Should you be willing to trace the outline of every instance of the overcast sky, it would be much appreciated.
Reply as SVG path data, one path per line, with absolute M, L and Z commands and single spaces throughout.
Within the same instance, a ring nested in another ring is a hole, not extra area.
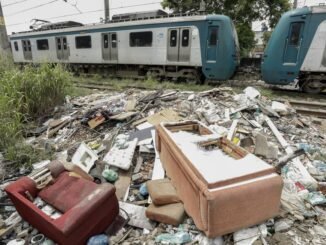
M 30 21 L 35 18 L 49 20 L 53 22 L 68 20 L 78 21 L 84 23 L 94 23 L 99 22 L 101 17 L 104 18 L 104 0 L 67 0 L 67 3 L 62 0 L 1 0 L 8 33 L 27 30 L 31 22 Z M 110 15 L 121 13 L 163 9 L 160 4 L 161 0 L 110 0 Z M 21 2 L 16 4 L 6 6 L 7 4 L 11 4 L 16 2 Z M 32 8 L 34 9 L 24 11 L 24 10 Z M 36 7 L 39 5 L 44 5 L 44 6 Z M 82 14 L 78 11 L 82 11 Z
M 94 23 L 99 22 L 100 18 L 104 16 L 104 0 L 67 0 L 67 3 L 62 0 L 0 0 L 2 4 L 5 19 L 7 26 L 7 32 L 9 33 L 28 30 L 31 23 L 30 21 L 35 18 L 48 20 L 52 22 L 71 20 L 86 23 Z M 130 12 L 144 11 L 162 9 L 160 4 L 161 0 L 110 0 L 111 16 L 115 14 Z M 326 0 L 298 0 L 298 7 L 305 6 L 317 5 L 320 3 L 326 3 Z M 253 30 L 260 30 L 261 23 L 257 22 L 253 24 Z

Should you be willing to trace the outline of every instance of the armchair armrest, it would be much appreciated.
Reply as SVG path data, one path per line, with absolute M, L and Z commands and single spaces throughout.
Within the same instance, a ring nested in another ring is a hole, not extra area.
M 36 184 L 33 180 L 27 177 L 23 177 L 11 184 L 6 187 L 5 190 L 10 198 L 14 204 L 18 212 L 24 219 L 33 217 L 33 222 L 29 222 L 33 225 L 36 223 L 43 224 L 48 226 L 52 226 L 51 222 L 52 222 L 51 218 L 48 216 L 34 204 L 26 197 L 25 192 L 27 191 L 35 198 L 37 195 L 39 190 L 37 189 Z
M 37 197 L 39 191 L 36 186 L 36 184 L 31 178 L 27 177 L 22 177 L 13 183 L 9 184 L 5 189 L 5 190 L 10 197 L 19 193 L 20 194 L 24 196 L 26 196 L 25 193 L 27 191 L 31 194 L 33 198 Z

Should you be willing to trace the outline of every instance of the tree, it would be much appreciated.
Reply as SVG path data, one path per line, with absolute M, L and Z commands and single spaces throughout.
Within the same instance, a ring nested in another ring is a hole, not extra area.
M 205 0 L 206 6 L 206 12 L 210 14 L 214 13 L 217 14 L 223 14 L 229 16 L 235 23 L 239 38 L 240 47 L 243 55 L 253 48 L 255 44 L 253 31 L 251 29 L 251 25 L 253 21 L 262 20 L 269 20 L 269 27 L 273 28 L 276 24 L 283 13 L 290 9 L 290 5 L 289 0 Z M 200 5 L 200 0 L 163 0 L 162 7 L 171 9 L 176 13 L 187 13 L 198 12 Z

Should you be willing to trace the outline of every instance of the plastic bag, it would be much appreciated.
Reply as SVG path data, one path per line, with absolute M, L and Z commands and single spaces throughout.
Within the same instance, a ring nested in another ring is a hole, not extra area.
M 155 241 L 164 244 L 182 244 L 186 243 L 191 242 L 191 238 L 189 234 L 186 232 L 181 231 L 174 234 L 167 234 L 169 233 L 164 234 L 160 234 L 160 235 L 156 237 Z

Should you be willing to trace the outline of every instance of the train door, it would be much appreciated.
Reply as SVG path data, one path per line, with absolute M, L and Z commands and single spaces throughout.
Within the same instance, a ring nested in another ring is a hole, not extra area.
M 67 39 L 66 37 L 56 37 L 56 42 L 57 58 L 60 60 L 67 60 L 69 56 L 69 50 L 68 46 Z
M 30 40 L 22 40 L 23 53 L 25 61 L 26 60 L 32 60 L 32 51 L 31 44 Z
M 284 54 L 283 63 L 285 63 L 296 64 L 298 60 L 300 52 L 303 36 L 304 22 L 291 22 L 287 38 L 285 44 Z
M 168 30 L 168 40 L 167 59 L 170 61 L 182 62 L 186 62 L 190 60 L 191 34 L 191 29 L 189 28 L 174 28 Z
M 326 41 L 325 43 L 325 47 L 323 55 L 322 64 L 325 68 L 326 66 Z
M 218 30 L 219 30 L 218 26 L 209 26 L 208 29 L 208 36 L 206 52 L 206 59 L 207 63 L 216 63 L 217 59 L 218 43 Z
M 118 48 L 117 33 L 104 33 L 106 34 L 102 34 L 102 56 L 104 60 L 115 61 L 119 60 L 118 59 Z

